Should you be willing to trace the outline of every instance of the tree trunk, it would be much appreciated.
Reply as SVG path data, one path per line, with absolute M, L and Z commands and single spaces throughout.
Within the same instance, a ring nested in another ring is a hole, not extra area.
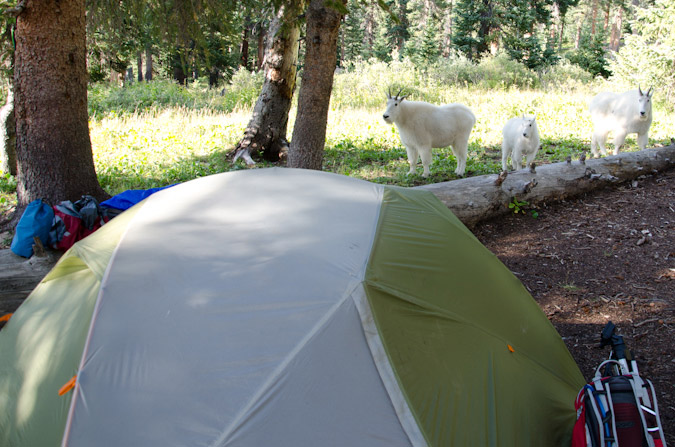
M 0 142 L 2 145 L 0 152 L 0 171 L 11 174 L 13 176 L 17 176 L 16 141 L 16 128 L 14 110 L 14 102 L 13 91 L 10 85 L 5 105 L 0 110 Z
M 447 4 L 447 6 L 443 12 L 443 35 L 442 42 L 441 53 L 443 57 L 448 57 L 452 49 L 453 20 L 453 12 L 452 8 L 453 4 L 451 0 Z
M 142 53 L 140 50 L 137 54 L 137 67 L 138 73 L 137 78 L 138 82 L 142 82 L 143 80 L 143 69 L 142 71 L 143 65 Z
M 258 25 L 257 44 L 256 70 L 260 70 L 263 66 L 264 56 L 265 42 L 266 32 L 263 26 Z
M 174 66 L 173 73 L 173 77 L 179 85 L 184 86 L 188 85 L 187 84 L 187 75 L 184 70 L 182 66 Z
M 478 34 L 478 41 L 476 48 L 475 60 L 478 60 L 483 55 L 490 51 L 490 47 L 488 43 L 492 29 L 492 2 L 488 0 L 483 0 L 483 7 L 480 16 L 480 24 Z
M 619 50 L 621 38 L 621 33 L 623 18 L 623 6 L 619 5 L 617 13 L 614 20 L 612 24 L 610 40 L 610 49 L 615 52 Z
M 508 206 L 514 199 L 527 202 L 531 205 L 565 199 L 605 186 L 634 179 L 640 176 L 666 170 L 675 167 L 675 144 L 667 147 L 650 149 L 583 161 L 563 162 L 539 166 L 533 174 L 528 168 L 510 173 L 500 183 L 498 175 L 485 175 L 416 187 L 433 192 L 466 226 L 472 226 L 485 219 L 512 212 Z
M 279 161 L 282 152 L 287 146 L 286 137 L 289 111 L 296 84 L 298 49 L 298 41 L 300 33 L 299 18 L 305 7 L 304 0 L 280 6 L 271 25 L 264 60 L 265 80 L 243 138 L 239 143 L 235 151 L 234 161 L 241 157 L 250 165 L 255 164 L 251 156 L 262 151 L 264 160 Z
M 24 12 L 17 18 L 14 80 L 15 94 L 15 109 L 17 136 L 18 212 L 34 199 L 45 199 L 52 203 L 68 200 L 77 200 L 85 193 L 101 199 L 108 197 L 98 183 L 94 165 L 88 125 L 86 52 L 85 43 L 85 2 L 81 0 L 66 1 L 48 0 L 41 1 L 27 0 Z
M 408 0 L 398 0 L 398 8 L 397 15 L 400 21 L 400 28 L 407 30 L 410 28 L 410 25 L 408 17 Z M 397 53 L 402 57 L 403 52 L 406 40 L 400 31 L 397 30 L 395 40 Z
M 321 170 L 324 150 L 327 120 L 334 74 L 336 66 L 337 42 L 342 13 L 327 6 L 327 0 L 312 0 L 307 11 L 306 51 L 305 64 L 298 101 L 298 109 L 289 153 L 288 167 Z M 340 0 L 344 6 L 347 0 Z
M 151 81 L 153 76 L 152 77 L 153 67 L 153 59 L 151 45 L 148 44 L 145 49 L 146 66 L 145 69 L 145 80 L 147 81 Z
M 249 51 L 250 23 L 250 18 L 246 17 L 242 33 L 242 38 L 240 48 L 240 63 L 243 68 L 250 71 L 249 60 Z
M 366 10 L 364 18 L 363 29 L 363 48 L 364 50 L 362 54 L 371 55 L 373 52 L 374 43 L 375 39 L 375 29 L 376 25 L 375 20 L 373 16 L 373 8 L 364 6 Z

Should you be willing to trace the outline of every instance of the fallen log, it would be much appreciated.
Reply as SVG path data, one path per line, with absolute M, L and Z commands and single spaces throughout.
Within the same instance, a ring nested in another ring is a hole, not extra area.
M 579 159 L 527 168 L 504 175 L 504 173 L 479 176 L 433 184 L 419 186 L 414 188 L 428 190 L 435 195 L 466 225 L 471 227 L 483 220 L 510 212 L 509 205 L 514 199 L 534 205 L 546 202 L 553 202 L 577 196 L 592 190 L 632 180 L 642 176 L 664 171 L 675 166 L 675 144 L 666 147 L 654 148 L 636 152 L 629 152 L 597 159 Z
M 0 317 L 15 310 L 33 289 L 51 269 L 59 258 L 61 253 L 48 250 L 44 252 L 44 256 L 33 256 L 29 259 L 24 258 L 15 254 L 9 249 L 2 249 L 0 252 Z

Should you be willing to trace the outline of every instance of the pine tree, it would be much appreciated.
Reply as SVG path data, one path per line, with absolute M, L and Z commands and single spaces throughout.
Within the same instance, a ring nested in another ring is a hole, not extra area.
M 358 5 L 358 0 L 350 0 L 348 5 L 349 9 L 349 13 L 345 17 L 343 26 L 341 28 L 341 52 L 343 60 L 347 63 L 353 63 L 361 57 L 363 48 L 363 33 L 362 29 L 363 23 L 363 11 Z
M 578 49 L 567 56 L 571 63 L 578 65 L 593 75 L 608 78 L 612 73 L 608 67 L 609 63 L 606 57 L 606 52 L 605 43 L 606 37 L 604 32 L 596 32 L 594 35 L 590 33 L 586 33 L 581 36 Z
M 499 6 L 499 21 L 501 25 L 502 37 L 502 43 L 505 50 L 511 59 L 522 63 L 532 69 L 538 69 L 547 65 L 551 65 L 557 61 L 549 41 L 544 48 L 545 38 L 541 37 L 537 31 L 540 27 L 546 31 L 549 27 L 551 16 L 550 2 L 546 0 L 529 1 L 523 0 L 509 0 L 508 4 L 502 2 Z
M 453 46 L 461 53 L 471 60 L 477 60 L 487 53 L 489 49 L 489 44 L 493 38 L 492 33 L 495 23 L 495 18 L 493 14 L 493 3 L 489 0 L 476 1 L 472 0 L 457 0 L 454 6 L 455 21 L 452 39 Z

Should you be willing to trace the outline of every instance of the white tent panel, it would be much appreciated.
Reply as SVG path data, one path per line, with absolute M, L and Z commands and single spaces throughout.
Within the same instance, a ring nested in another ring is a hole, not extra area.
M 389 447 L 411 445 L 403 430 L 377 371 L 366 342 L 354 301 L 348 296 L 328 317 L 278 375 L 262 389 L 260 394 L 252 404 L 222 435 L 216 445 L 220 447 L 275 446 L 307 446 L 338 447 L 363 445 Z
M 292 353 L 303 353 L 297 360 L 316 358 L 317 353 L 302 344 L 362 279 L 378 218 L 382 188 L 349 178 L 306 171 L 289 176 L 284 169 L 269 169 L 243 175 L 226 174 L 208 177 L 156 193 L 144 203 L 120 243 L 104 280 L 78 379 L 63 445 L 81 446 L 128 445 L 160 446 L 183 445 L 212 445 L 252 402 L 270 380 L 282 372 Z M 298 375 L 315 381 L 328 370 L 315 360 L 317 369 Z M 366 408 L 368 394 L 357 388 L 354 397 L 363 400 L 352 409 Z M 358 317 L 349 306 L 350 322 L 335 318 L 335 325 L 358 324 Z M 348 346 L 345 354 L 368 348 L 362 340 L 363 346 Z M 361 363 L 348 373 L 365 374 L 366 367 Z M 246 436 L 249 421 L 236 431 Z M 329 354 L 339 359 L 341 346 Z M 298 287 L 273 287 L 282 282 Z

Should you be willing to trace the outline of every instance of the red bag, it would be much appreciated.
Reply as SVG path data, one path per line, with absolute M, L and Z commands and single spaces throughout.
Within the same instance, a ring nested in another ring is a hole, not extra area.
M 103 225 L 108 220 L 102 215 L 97 201 L 92 196 L 83 196 L 82 199 L 74 203 L 70 201 L 64 201 L 53 207 L 54 213 L 54 220 L 50 237 L 54 249 L 67 250 L 76 242 L 82 239 L 95 231 Z

